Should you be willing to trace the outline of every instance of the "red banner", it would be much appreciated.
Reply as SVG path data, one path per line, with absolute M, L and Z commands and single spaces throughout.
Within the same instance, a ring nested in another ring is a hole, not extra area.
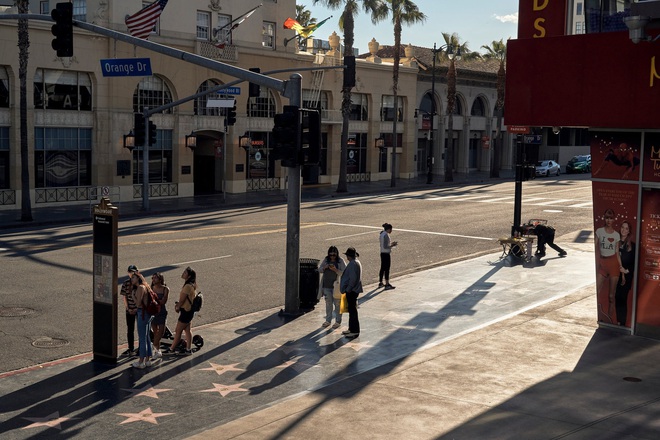
M 518 39 L 536 38 L 541 38 L 565 35 L 567 0 L 520 0 L 519 5 Z

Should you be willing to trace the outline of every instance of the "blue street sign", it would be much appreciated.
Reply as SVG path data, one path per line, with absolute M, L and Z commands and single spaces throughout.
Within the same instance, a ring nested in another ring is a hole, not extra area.
M 218 94 L 240 95 L 241 93 L 241 88 L 239 87 L 228 87 L 217 92 L 219 93 Z
M 127 59 L 100 59 L 102 73 L 103 77 L 139 76 L 151 76 L 152 74 L 151 66 L 149 58 L 131 58 Z
M 542 142 L 542 135 L 525 135 L 524 138 L 524 143 L 529 144 L 541 144 Z

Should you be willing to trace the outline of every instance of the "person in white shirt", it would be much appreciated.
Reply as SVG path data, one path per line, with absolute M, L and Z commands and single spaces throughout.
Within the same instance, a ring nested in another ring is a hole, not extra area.
M 397 242 L 390 239 L 390 235 L 392 231 L 392 225 L 388 223 L 382 224 L 383 230 L 380 234 L 379 238 L 380 246 L 380 256 L 381 262 L 379 274 L 379 288 L 384 287 L 385 290 L 390 290 L 396 288 L 389 283 L 391 263 L 391 252 L 393 247 L 397 246 Z M 382 283 L 384 279 L 385 283 Z

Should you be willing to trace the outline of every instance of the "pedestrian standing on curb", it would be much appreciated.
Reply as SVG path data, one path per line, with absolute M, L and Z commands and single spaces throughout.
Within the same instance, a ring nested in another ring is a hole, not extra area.
M 166 286 L 163 274 L 159 272 L 152 274 L 152 282 L 151 287 L 154 292 L 157 295 L 160 306 L 160 312 L 154 316 L 151 324 L 153 335 L 154 357 L 158 358 L 162 357 L 162 353 L 160 349 L 160 343 L 166 327 L 166 322 L 167 314 L 166 305 L 168 298 L 170 289 Z
M 380 234 L 379 238 L 380 248 L 380 260 L 381 262 L 379 274 L 379 283 L 378 287 L 380 288 L 384 287 L 384 290 L 390 290 L 396 288 L 389 283 L 391 260 L 391 256 L 392 248 L 398 245 L 396 241 L 391 241 L 390 235 L 392 231 L 392 225 L 388 223 L 382 224 L 383 230 Z M 384 279 L 385 283 L 382 283 Z
M 160 359 L 152 359 L 153 354 L 151 341 L 149 339 L 149 332 L 151 321 L 153 316 L 146 312 L 146 305 L 150 295 L 149 293 L 151 289 L 142 275 L 135 272 L 131 278 L 132 282 L 135 287 L 134 293 L 135 297 L 135 303 L 137 307 L 137 329 L 139 344 L 139 350 L 138 359 L 131 364 L 134 368 L 141 369 L 151 366 L 153 361 L 157 361 Z
M 326 308 L 325 320 L 322 325 L 323 328 L 330 327 L 334 308 L 335 322 L 332 326 L 333 330 L 341 326 L 342 316 L 340 312 L 340 306 L 341 292 L 339 287 L 342 274 L 346 267 L 346 263 L 339 255 L 338 247 L 330 246 L 328 250 L 327 255 L 321 262 L 319 266 L 319 272 L 321 275 L 321 290 L 322 294 L 325 298 Z
M 177 323 L 173 340 L 171 346 L 163 353 L 172 353 L 176 351 L 180 341 L 183 332 L 185 332 L 186 348 L 176 353 L 183 355 L 192 355 L 192 339 L 191 324 L 194 314 L 192 310 L 192 303 L 196 295 L 197 284 L 196 281 L 196 273 L 191 267 L 187 267 L 183 272 L 181 278 L 184 279 L 184 284 L 179 295 L 179 299 L 175 304 L 175 311 L 179 313 L 179 317 Z
M 120 292 L 125 306 L 125 316 L 127 328 L 127 335 L 128 349 L 121 354 L 131 356 L 135 353 L 134 338 L 136 319 L 136 314 L 137 308 L 134 299 L 133 291 L 134 289 L 131 278 L 134 273 L 139 273 L 138 268 L 134 265 L 129 265 L 127 270 L 128 278 L 122 285 Z
M 345 253 L 346 256 L 349 261 L 342 275 L 340 285 L 340 291 L 346 293 L 348 307 L 349 319 L 348 330 L 341 333 L 346 337 L 351 338 L 359 337 L 360 329 L 357 306 L 357 299 L 359 294 L 363 292 L 362 281 L 361 283 L 362 267 L 360 261 L 356 258 L 360 257 L 355 248 L 349 247 Z

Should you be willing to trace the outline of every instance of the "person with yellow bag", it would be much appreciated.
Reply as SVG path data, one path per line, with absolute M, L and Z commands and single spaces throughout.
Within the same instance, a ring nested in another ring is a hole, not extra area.
M 341 276 L 346 267 L 346 263 L 339 255 L 338 247 L 330 246 L 328 250 L 327 255 L 321 262 L 318 269 L 321 276 L 320 282 L 321 294 L 325 297 L 326 309 L 325 320 L 321 326 L 325 328 L 330 327 L 334 308 L 335 322 L 332 326 L 333 329 L 339 328 L 342 320 L 342 315 L 340 311 L 340 304 L 341 294 L 339 286 Z
M 348 330 L 341 332 L 346 338 L 354 338 L 359 337 L 360 329 L 357 306 L 357 299 L 359 295 L 363 290 L 361 279 L 362 269 L 361 262 L 357 259 L 359 255 L 354 247 L 349 247 L 345 253 L 346 256 L 349 261 L 342 275 L 340 283 L 340 290 L 346 294 L 346 300 L 348 304 L 349 321 L 348 326 Z

